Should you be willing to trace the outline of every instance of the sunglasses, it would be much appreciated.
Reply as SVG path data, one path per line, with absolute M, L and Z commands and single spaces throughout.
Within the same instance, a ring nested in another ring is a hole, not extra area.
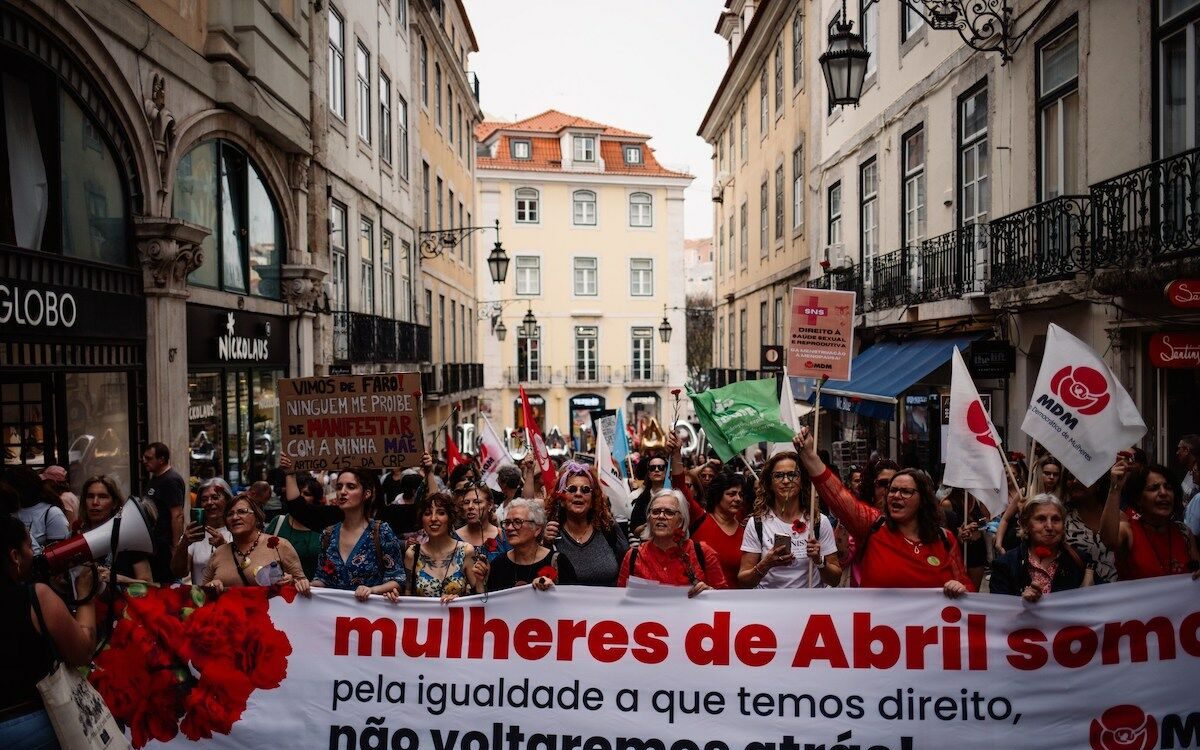
M 781 471 L 772 473 L 772 479 L 779 481 L 792 481 L 798 478 L 799 473 L 795 471 Z
M 666 464 L 649 464 L 649 471 L 666 471 Z
M 593 490 L 591 485 L 572 485 L 565 487 L 565 492 L 569 494 L 576 494 L 576 493 L 588 495 L 592 494 Z
M 891 479 L 880 479 L 875 482 L 875 487 L 882 489 L 886 489 L 890 487 Z

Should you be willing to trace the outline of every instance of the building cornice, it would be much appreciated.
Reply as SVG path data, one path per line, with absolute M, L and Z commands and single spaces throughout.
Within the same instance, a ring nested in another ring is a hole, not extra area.
M 786 0 L 763 0 L 757 7 L 751 20 L 705 114 L 697 134 L 708 142 L 712 143 L 716 135 L 713 131 L 713 123 L 725 121 L 737 93 L 753 81 L 753 72 L 757 70 L 757 65 L 765 59 L 770 50 L 769 41 L 775 37 L 772 32 L 795 4 Z
M 585 182 L 606 185 L 645 187 L 671 187 L 686 188 L 695 178 L 691 176 L 679 177 L 653 176 L 639 177 L 635 175 L 616 175 L 581 172 L 549 172 L 489 169 L 483 167 L 476 167 L 476 182 L 528 182 L 533 181 L 577 184 Z

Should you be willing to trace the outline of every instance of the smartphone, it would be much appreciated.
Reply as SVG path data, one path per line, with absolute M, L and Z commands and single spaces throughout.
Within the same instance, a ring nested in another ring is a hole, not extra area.
M 782 551 L 791 551 L 792 536 L 789 534 L 776 533 L 774 540 L 774 547 Z
M 200 524 L 203 525 L 204 519 L 204 509 L 202 508 L 193 506 L 190 510 L 190 519 L 192 523 Z

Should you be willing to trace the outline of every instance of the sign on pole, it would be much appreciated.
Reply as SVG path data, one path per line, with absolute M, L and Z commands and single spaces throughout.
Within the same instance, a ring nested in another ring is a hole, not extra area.
M 417 466 L 424 449 L 418 393 L 421 387 L 420 373 L 402 373 L 280 379 L 282 444 L 283 454 L 292 458 L 297 471 L 357 468 L 385 468 Z
M 760 372 L 772 375 L 778 375 L 783 373 L 784 359 L 783 353 L 784 347 L 781 345 L 762 345 L 760 357 Z
M 793 376 L 850 380 L 853 343 L 853 319 L 856 300 L 855 292 L 800 288 L 793 288 L 791 299 L 790 329 L 787 356 L 787 374 Z

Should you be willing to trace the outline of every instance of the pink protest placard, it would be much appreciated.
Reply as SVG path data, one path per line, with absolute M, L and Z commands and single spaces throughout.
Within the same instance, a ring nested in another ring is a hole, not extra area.
M 793 288 L 791 297 L 790 322 L 787 356 L 787 375 L 818 378 L 825 376 L 835 380 L 850 380 L 853 346 L 853 322 L 856 297 L 855 292 L 800 288 Z

